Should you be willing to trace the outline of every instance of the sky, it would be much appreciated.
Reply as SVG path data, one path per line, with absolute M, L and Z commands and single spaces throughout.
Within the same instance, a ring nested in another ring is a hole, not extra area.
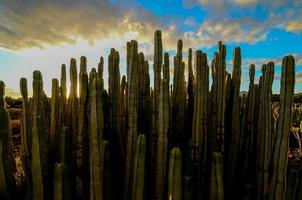
M 153 75 L 153 43 L 155 30 L 160 29 L 162 33 L 164 51 L 170 53 L 170 62 L 175 53 L 177 40 L 182 38 L 184 46 L 182 51 L 186 62 L 188 48 L 193 48 L 193 51 L 200 49 L 208 55 L 209 64 L 217 48 L 217 42 L 222 41 L 227 47 L 227 69 L 231 73 L 233 48 L 240 46 L 242 57 L 242 75 L 241 90 L 247 90 L 249 82 L 248 77 L 248 66 L 252 63 L 256 65 L 256 81 L 261 73 L 261 66 L 269 61 L 275 61 L 275 78 L 273 86 L 273 93 L 279 93 L 280 83 L 281 62 L 283 57 L 290 54 L 295 57 L 296 67 L 296 77 L 295 92 L 302 92 L 302 0 L 296 0 L 158 0 L 37 0 L 0 0 L 0 79 L 6 83 L 6 95 L 15 97 L 20 95 L 19 90 L 19 81 L 21 77 L 26 77 L 28 81 L 28 87 L 31 92 L 32 78 L 32 71 L 37 70 L 42 71 L 45 91 L 49 96 L 51 89 L 51 79 L 60 77 L 60 67 L 62 63 L 69 66 L 70 58 L 76 58 L 79 67 L 80 56 L 87 56 L 88 68 L 97 67 L 101 55 L 105 61 L 104 77 L 107 81 L 107 59 L 111 48 L 118 50 L 120 54 L 120 68 L 121 74 L 126 74 L 125 46 L 127 41 L 134 39 L 138 41 L 139 49 L 149 61 L 151 79 Z M 171 69 L 174 63 L 170 63 Z

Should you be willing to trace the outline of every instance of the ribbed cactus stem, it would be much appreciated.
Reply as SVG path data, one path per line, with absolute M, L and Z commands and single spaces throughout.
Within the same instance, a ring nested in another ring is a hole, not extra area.
M 221 152 L 214 152 L 212 156 L 211 171 L 210 191 L 210 200 L 223 200 L 224 198 L 223 178 L 223 158 Z
M 178 40 L 177 45 L 177 53 L 175 57 L 174 58 L 174 70 L 173 85 L 172 106 L 172 119 L 173 125 L 172 129 L 173 133 L 172 140 L 172 144 L 177 146 L 181 146 L 181 142 L 183 134 L 184 129 L 184 125 L 185 109 L 186 101 L 184 98 L 185 86 L 185 82 L 184 71 L 185 65 L 183 61 L 182 60 L 182 50 L 183 44 L 182 40 Z
M 282 61 L 281 87 L 280 90 L 280 115 L 278 125 L 276 141 L 274 148 L 273 159 L 273 172 L 271 186 L 271 194 L 272 194 L 270 199 L 275 200 L 280 200 L 284 199 L 285 195 L 286 187 L 286 179 L 288 154 L 289 132 L 291 127 L 292 111 L 292 106 L 294 94 L 295 82 L 295 61 L 293 56 L 285 56 Z
M 258 189 L 257 190 L 257 198 L 259 199 L 268 198 L 269 194 L 269 175 L 271 156 L 271 145 L 272 147 L 271 140 L 272 126 L 271 120 L 272 114 L 271 110 L 272 110 L 271 102 L 272 90 L 272 86 L 274 75 L 274 63 L 270 62 L 266 65 L 262 65 L 262 76 L 260 96 L 260 104 L 258 128 L 257 147 L 258 145 L 257 154 L 257 181 L 258 179 L 257 185 Z
M 60 108 L 59 117 L 61 121 L 60 123 L 62 127 L 66 125 L 66 120 L 67 110 L 66 105 L 67 107 L 67 94 L 66 77 L 66 66 L 64 63 L 61 67 L 61 72 L 60 89 Z
M 34 71 L 33 76 L 33 87 L 32 110 L 32 157 L 31 161 L 33 188 L 33 199 L 38 200 L 46 198 L 50 194 L 47 194 L 48 180 L 48 167 L 47 163 L 46 140 L 47 142 L 45 131 L 44 107 L 43 96 L 43 87 L 42 74 L 38 71 Z
M 225 152 L 229 155 L 227 156 L 228 160 L 228 172 L 226 177 L 227 181 L 227 187 L 232 189 L 228 190 L 232 192 L 235 182 L 235 178 L 237 167 L 237 162 L 239 157 L 240 135 L 240 100 L 239 95 L 240 91 L 241 73 L 241 52 L 239 47 L 234 48 L 233 61 L 233 68 L 231 84 L 231 94 L 230 99 L 232 107 L 231 129 L 228 135 L 230 143 L 229 152 Z
M 50 124 L 50 146 L 52 154 L 52 160 L 53 162 L 57 159 L 56 152 L 58 142 L 59 132 L 59 123 L 58 125 L 59 119 L 59 83 L 57 79 L 53 79 L 52 82 L 51 102 Z
M 194 91 L 194 110 L 192 130 L 192 151 L 193 173 L 192 177 L 193 179 L 193 195 L 199 196 L 199 193 L 204 180 L 205 174 L 207 146 L 207 140 L 208 142 L 207 133 L 207 101 L 209 93 L 209 67 L 207 64 L 207 55 L 200 51 L 196 51 L 195 56 L 195 73 L 196 81 Z
M 216 104 L 217 108 L 217 112 L 216 133 L 216 141 L 215 145 L 217 149 L 218 149 L 222 152 L 224 152 L 224 141 L 225 127 L 224 123 L 225 115 L 225 105 L 226 83 L 227 79 L 226 68 L 226 60 L 225 62 L 226 56 L 226 47 L 220 41 L 218 45 L 219 50 L 219 54 L 215 54 L 215 59 L 214 57 L 215 62 L 217 65 L 216 69 L 217 69 L 217 99 L 216 98 L 217 103 Z
M 164 52 L 164 57 L 163 72 L 163 79 L 166 79 L 168 83 L 169 86 L 170 80 L 170 71 L 169 64 L 170 66 L 169 61 L 169 54 L 167 51 L 165 54 Z
M 31 129 L 30 110 L 27 87 L 27 79 L 25 78 L 21 78 L 20 81 L 20 91 L 22 98 L 22 120 L 21 124 L 22 122 L 21 128 L 22 126 L 21 136 L 21 140 L 22 148 L 23 152 L 26 157 L 30 156 L 31 148 Z
M 160 30 L 156 30 L 154 34 L 154 62 L 153 66 L 154 74 L 154 93 L 156 98 L 155 99 L 154 105 L 155 105 L 154 115 L 155 119 L 155 132 L 157 135 L 158 127 L 158 112 L 159 99 L 158 99 L 160 91 L 161 72 L 161 69 L 163 60 L 162 43 L 162 35 Z
M 85 56 L 81 56 L 80 61 L 80 72 L 86 72 L 87 70 L 87 60 Z
M 53 185 L 54 190 L 53 194 L 54 200 L 69 200 L 71 199 L 70 192 L 68 182 L 67 176 L 68 178 L 68 172 L 66 164 L 62 163 L 56 163 L 54 166 Z
M 168 151 L 168 142 L 169 120 L 169 87 L 168 83 L 166 79 L 162 79 L 161 82 L 160 92 L 159 97 L 159 127 L 157 143 L 156 159 L 155 180 L 155 198 L 153 199 L 157 199 L 159 200 L 164 199 L 164 195 L 166 178 L 166 174 L 167 174 L 166 170 Z
M 143 200 L 145 195 L 145 174 L 146 154 L 146 140 L 145 135 L 141 134 L 140 134 L 137 139 L 137 144 L 134 161 L 134 165 L 133 182 L 132 191 L 133 189 L 132 195 L 132 199 L 135 200 Z
M 103 199 L 103 158 L 102 154 L 103 150 L 103 139 L 104 119 L 103 112 L 102 89 L 102 84 L 100 79 L 101 78 L 97 77 L 92 80 L 90 95 L 91 100 L 90 121 L 90 199 L 96 200 Z
M 168 180 L 168 200 L 181 200 L 182 198 L 182 157 L 180 149 L 177 146 L 170 151 L 169 167 Z
M 127 107 L 128 119 L 127 142 L 126 149 L 125 180 L 125 184 L 124 199 L 131 199 L 132 183 L 133 171 L 134 153 L 136 148 L 137 130 L 137 122 L 138 118 L 137 117 L 138 95 L 138 46 L 136 41 L 132 40 L 131 42 L 127 42 L 127 85 L 128 83 L 127 92 Z
M 87 110 L 88 98 L 88 76 L 86 71 L 82 71 L 79 76 L 80 84 L 79 83 L 80 89 L 79 101 L 78 120 L 78 124 L 77 145 L 76 154 L 77 173 L 76 171 L 77 176 L 76 181 L 77 179 L 77 191 L 78 197 L 84 198 L 83 196 L 87 195 L 88 191 L 87 192 L 87 187 L 88 183 L 87 178 L 89 174 L 86 172 L 90 169 L 89 168 L 88 164 L 89 160 L 86 155 L 88 154 L 89 145 L 88 124 L 88 117 L 87 113 L 88 109 Z
M 11 127 L 9 119 L 9 115 L 7 111 L 6 111 L 4 99 L 5 89 L 5 85 L 3 81 L 0 81 L 0 192 L 0 196 L 4 199 L 14 199 L 16 188 L 15 189 L 14 171 L 14 167 L 15 165 L 13 157 L 12 140 L 12 136 Z

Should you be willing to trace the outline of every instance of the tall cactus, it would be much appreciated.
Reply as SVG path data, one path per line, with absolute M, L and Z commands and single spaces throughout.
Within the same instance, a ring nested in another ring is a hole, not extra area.
M 154 94 L 155 98 L 154 105 L 155 110 L 154 111 L 155 124 L 154 129 L 155 129 L 155 133 L 157 136 L 158 126 L 158 121 L 159 103 L 159 99 L 158 99 L 160 91 L 161 71 L 163 57 L 162 48 L 162 37 L 160 29 L 154 32 L 154 63 L 153 67 L 154 73 Z
M 258 147 L 257 152 L 257 199 L 264 199 L 268 198 L 269 194 L 269 171 L 271 156 L 271 135 L 272 131 L 271 124 L 272 126 L 271 119 L 271 114 L 272 116 L 271 107 L 272 86 L 274 74 L 274 63 L 270 62 L 266 65 L 262 66 L 262 78 L 260 97 L 260 105 L 258 129 L 257 146 Z
M 55 162 L 57 158 L 57 154 L 56 151 L 58 142 L 59 132 L 59 88 L 59 83 L 57 79 L 53 79 L 52 82 L 51 102 L 50 124 L 50 149 L 52 156 L 51 155 L 52 162 Z
M 177 147 L 176 147 L 172 149 L 170 153 L 169 165 L 168 182 L 168 199 L 171 200 L 181 200 L 182 198 L 182 158 L 180 149 Z
M 33 200 L 48 199 L 49 195 L 48 168 L 48 164 L 46 144 L 47 137 L 45 133 L 45 125 L 44 112 L 43 91 L 43 87 L 42 74 L 38 71 L 34 71 L 33 76 L 33 87 L 32 110 L 32 150 L 31 148 L 32 156 L 31 163 L 33 187 Z
M 231 128 L 227 136 L 231 138 L 229 139 L 230 143 L 229 150 L 230 151 L 226 152 L 228 161 L 227 169 L 228 173 L 226 173 L 227 184 L 225 185 L 231 190 L 226 191 L 233 192 L 232 189 L 234 189 L 235 179 L 235 173 L 237 169 L 237 162 L 239 153 L 240 141 L 240 102 L 239 95 L 240 91 L 241 73 L 241 52 L 239 47 L 234 48 L 233 61 L 233 69 L 231 85 L 231 93 L 230 100 L 232 101 L 231 106 L 232 104 L 232 109 Z M 230 194 L 233 195 L 232 193 Z
M 3 81 L 0 81 L 0 198 L 7 199 L 14 199 L 15 193 L 16 187 L 15 189 L 14 170 L 14 165 L 15 165 L 13 157 L 12 140 L 12 134 L 11 127 L 9 119 L 9 115 L 7 111 L 6 111 L 4 99 L 5 89 L 5 85 Z
M 146 154 L 146 140 L 145 135 L 141 134 L 140 134 L 137 139 L 137 145 L 135 153 L 134 164 L 133 182 L 132 191 L 132 199 L 135 200 L 143 200 L 145 195 L 145 174 Z
M 172 140 L 172 144 L 180 147 L 183 135 L 184 127 L 185 107 L 186 103 L 184 98 L 183 97 L 185 89 L 185 84 L 184 71 L 185 65 L 183 61 L 182 60 L 182 50 L 183 44 L 182 40 L 178 40 L 177 47 L 177 53 L 175 57 L 174 58 L 174 70 L 173 85 L 172 106 L 172 121 L 173 125 L 172 129 L 173 133 Z
M 193 195 L 200 198 L 200 192 L 202 191 L 203 183 L 205 180 L 205 171 L 207 156 L 206 158 L 208 141 L 207 132 L 207 103 L 209 87 L 209 68 L 207 64 L 207 56 L 200 51 L 196 51 L 195 56 L 195 71 L 196 83 L 194 91 L 194 112 L 192 128 L 192 152 L 193 172 L 192 176 L 193 180 Z
M 77 88 L 78 83 L 77 76 L 77 71 L 76 60 L 73 58 L 71 58 L 70 63 L 70 87 L 68 103 L 69 124 L 70 129 L 72 133 L 73 154 L 73 170 L 75 169 L 76 163 L 76 152 L 78 125 L 78 100 L 77 96 L 78 92 Z
M 161 81 L 159 99 L 159 127 L 157 143 L 156 167 L 155 170 L 155 198 L 153 199 L 164 199 L 164 195 L 166 178 L 166 170 L 168 151 L 168 142 L 169 120 L 169 87 L 168 83 L 166 79 L 162 79 Z
M 216 141 L 214 146 L 216 146 L 213 148 L 216 148 L 222 152 L 224 152 L 224 139 L 225 129 L 224 125 L 225 113 L 225 106 L 226 84 L 227 79 L 226 68 L 226 60 L 225 62 L 226 56 L 226 47 L 220 41 L 218 45 L 219 49 L 219 53 L 215 55 L 215 59 L 214 59 L 217 66 L 216 68 L 217 72 L 217 100 L 216 98 L 217 104 L 216 102 L 217 108 L 217 114 L 216 131 L 215 136 L 216 134 Z
M 274 147 L 273 160 L 273 172 L 271 186 L 272 190 L 272 194 L 270 199 L 282 200 L 285 196 L 286 184 L 287 156 L 289 137 L 289 133 L 291 126 L 292 110 L 292 106 L 294 94 L 295 78 L 295 62 L 293 56 L 285 56 L 282 61 L 282 73 L 281 77 L 280 100 L 280 115 L 277 132 L 276 142 Z
M 131 42 L 127 42 L 127 81 L 128 85 L 127 92 L 128 90 L 127 97 L 127 103 L 128 123 L 127 138 L 126 153 L 125 176 L 125 184 L 124 199 L 131 199 L 131 193 L 132 181 L 131 177 L 133 177 L 133 162 L 134 158 L 133 154 L 134 154 L 136 148 L 137 130 L 137 115 L 138 93 L 138 46 L 136 41 L 132 40 Z
M 90 152 L 88 150 L 89 146 L 88 123 L 87 113 L 88 97 L 88 76 L 85 68 L 81 65 L 81 71 L 79 76 L 80 84 L 79 82 L 80 89 L 78 113 L 78 124 L 77 145 L 76 154 L 77 172 L 76 170 L 77 177 L 76 182 L 77 180 L 77 193 L 78 198 L 84 199 L 84 197 L 88 195 L 88 173 L 89 168 L 88 164 L 89 160 L 86 155 Z M 83 65 L 83 63 L 80 64 Z
M 102 90 L 103 86 L 99 77 L 97 77 L 92 80 L 90 95 L 91 99 L 90 123 L 90 199 L 103 199 L 103 158 L 102 154 L 103 150 L 103 133 L 104 123 L 102 95 Z
M 27 85 L 27 79 L 25 78 L 21 78 L 20 81 L 20 91 L 22 98 L 22 106 L 21 127 L 21 147 L 23 155 L 24 171 L 26 177 L 27 197 L 31 199 L 31 194 L 32 188 L 31 190 L 32 185 L 31 176 L 31 170 L 30 166 L 31 162 L 31 148 L 32 144 L 31 127 L 31 118 L 30 105 L 28 96 Z

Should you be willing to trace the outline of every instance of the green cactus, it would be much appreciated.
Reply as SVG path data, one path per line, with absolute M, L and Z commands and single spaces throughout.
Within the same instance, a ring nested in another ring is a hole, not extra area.
M 135 150 L 134 165 L 133 181 L 132 192 L 132 199 L 135 200 L 142 200 L 144 199 L 145 191 L 145 174 L 146 154 L 146 142 L 145 135 L 141 134 L 140 134 L 137 139 L 136 152 Z
M 66 79 L 66 66 L 64 63 L 61 67 L 61 72 L 60 89 L 60 110 L 59 112 L 60 126 L 65 126 L 67 125 L 66 121 L 67 115 L 67 96 Z
M 164 199 L 165 189 L 165 184 L 167 176 L 166 167 L 167 163 L 168 149 L 168 142 L 169 120 L 169 87 L 168 83 L 166 79 L 162 79 L 161 81 L 159 99 L 159 116 L 158 120 L 159 124 L 159 129 L 158 133 L 156 157 L 155 180 L 155 190 L 154 199 Z
M 84 71 L 80 72 L 79 78 L 80 82 L 79 84 L 80 88 L 79 102 L 78 113 L 78 127 L 76 157 L 77 169 L 76 173 L 77 177 L 76 176 L 77 184 L 77 196 L 82 199 L 89 194 L 89 187 L 87 187 L 89 182 L 88 178 L 90 173 L 86 173 L 89 171 L 89 159 L 87 156 L 89 152 L 89 146 L 88 123 L 87 113 L 88 95 L 88 76 L 85 67 Z
M 32 153 L 31 166 L 32 172 L 31 170 L 33 185 L 33 200 L 47 199 L 50 197 L 48 192 L 49 192 L 48 164 L 47 153 L 47 136 L 45 132 L 45 123 L 44 110 L 43 87 L 42 74 L 38 71 L 34 71 L 33 76 L 33 87 L 32 110 L 32 147 L 31 151 Z
M 258 147 L 257 152 L 257 199 L 264 199 L 269 197 L 269 175 L 271 155 L 271 135 L 272 131 L 271 124 L 271 114 L 272 114 L 271 110 L 271 106 L 272 86 L 274 74 L 274 63 L 270 62 L 266 65 L 262 65 L 262 77 L 260 95 L 260 104 L 258 128 L 257 147 Z
M 68 172 L 66 164 L 62 163 L 56 163 L 54 166 L 54 172 L 53 183 L 54 193 L 53 191 L 54 200 L 68 200 L 72 199 L 71 196 L 71 194 L 69 188 L 68 180 L 67 178 Z
M 213 152 L 212 158 L 211 171 L 210 191 L 210 200 L 223 200 L 224 198 L 223 178 L 223 158 L 221 152 Z
M 177 146 L 170 151 L 169 167 L 168 178 L 168 199 L 171 200 L 181 200 L 182 198 L 182 158 L 180 149 Z
M 173 133 L 172 138 L 172 146 L 181 146 L 183 137 L 184 129 L 184 123 L 186 99 L 184 98 L 185 90 L 185 82 L 184 71 L 185 65 L 183 61 L 182 60 L 182 50 L 183 44 L 182 40 L 178 40 L 177 47 L 177 53 L 175 57 L 174 58 L 174 71 L 173 84 L 172 105 L 172 121 L 173 125 L 172 130 Z
M 102 96 L 103 98 L 102 90 L 103 86 L 99 77 L 97 77 L 92 80 L 90 94 L 91 101 L 90 120 L 90 199 L 103 199 L 103 157 L 102 153 L 103 151 L 103 136 L 104 122 L 103 109 L 103 105 Z
M 207 158 L 207 143 L 208 139 L 207 132 L 207 103 L 209 87 L 209 68 L 207 64 L 207 56 L 200 51 L 196 51 L 195 56 L 195 73 L 196 80 L 194 92 L 194 112 L 192 130 L 192 152 L 193 172 L 192 176 L 193 180 L 193 195 L 200 198 L 204 183 L 205 179 L 205 170 Z
M 52 162 L 55 162 L 57 160 L 57 156 L 56 151 L 58 143 L 59 135 L 59 91 L 59 84 L 57 79 L 53 79 L 52 82 L 51 104 L 50 123 L 50 149 L 52 156 L 51 155 Z
M 287 161 L 288 157 L 287 155 L 288 149 L 289 133 L 291 126 L 292 110 L 292 106 L 294 94 L 295 84 L 295 61 L 293 56 L 285 56 L 282 61 L 282 73 L 281 77 L 280 100 L 280 116 L 278 125 L 277 134 L 273 155 L 273 171 L 271 185 L 271 194 L 270 199 L 278 200 L 284 199 L 285 195 L 286 187 L 286 179 Z
M 9 116 L 8 112 L 6 111 L 4 98 L 5 90 L 5 85 L 3 81 L 0 81 L 0 198 L 7 199 L 13 199 L 16 195 L 15 191 L 16 191 L 15 181 L 14 179 L 15 163 L 13 158 L 12 139 L 12 134 Z
M 227 154 L 227 162 L 228 164 L 226 170 L 228 171 L 226 174 L 226 185 L 228 189 L 226 191 L 230 192 L 230 195 L 233 195 L 233 191 L 236 187 L 235 188 L 236 183 L 235 179 L 237 168 L 237 160 L 239 159 L 240 137 L 240 100 L 239 95 L 240 91 L 241 73 L 241 52 L 239 47 L 234 48 L 233 61 L 233 70 L 231 84 L 231 94 L 230 99 L 232 107 L 232 113 L 231 124 L 230 129 L 227 136 L 231 138 L 229 140 L 230 142 Z
M 136 148 L 137 130 L 137 120 L 138 90 L 138 46 L 136 41 L 132 40 L 131 42 L 127 42 L 127 85 L 128 83 L 127 92 L 127 107 L 126 105 L 127 110 L 128 120 L 127 118 L 128 124 L 127 139 L 126 152 L 125 175 L 125 182 L 124 199 L 131 199 L 132 184 L 133 170 L 134 158 L 133 154 L 134 154 Z

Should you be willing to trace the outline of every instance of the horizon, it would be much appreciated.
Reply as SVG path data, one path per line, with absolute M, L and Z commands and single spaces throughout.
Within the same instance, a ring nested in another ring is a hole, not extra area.
M 281 61 L 284 56 L 291 54 L 295 57 L 296 67 L 296 76 L 295 93 L 302 93 L 302 2 L 297 0 L 286 1 L 276 0 L 278 1 L 268 0 L 264 2 L 256 0 L 230 0 L 226 1 L 216 0 L 195 0 L 159 1 L 133 0 L 125 2 L 120 0 L 89 0 L 84 2 L 79 0 L 71 1 L 71 0 L 44 2 L 37 3 L 33 1 L 24 2 L 3 0 L 0 4 L 0 35 L 2 39 L 0 43 L 0 79 L 6 83 L 6 96 L 19 97 L 19 81 L 22 76 L 28 79 L 29 92 L 31 90 L 33 70 L 38 70 L 42 71 L 45 93 L 50 96 L 51 89 L 51 79 L 60 77 L 60 66 L 65 63 L 68 68 L 71 57 L 76 58 L 78 67 L 80 56 L 86 56 L 88 69 L 96 67 L 100 57 L 104 56 L 104 80 L 108 79 L 107 60 L 111 48 L 115 48 L 120 54 L 120 66 L 121 76 L 126 73 L 125 43 L 133 39 L 138 41 L 140 51 L 144 53 L 149 62 L 149 70 L 151 79 L 153 85 L 153 39 L 155 30 L 161 29 L 163 37 L 163 51 L 169 53 L 171 70 L 173 73 L 173 63 L 171 58 L 175 55 L 177 39 L 183 39 L 183 55 L 186 65 L 188 48 L 192 48 L 193 52 L 200 49 L 208 55 L 209 64 L 220 40 L 227 46 L 227 69 L 230 73 L 232 69 L 232 57 L 233 49 L 237 46 L 241 47 L 242 59 L 242 74 L 241 91 L 247 91 L 249 82 L 248 77 L 248 68 L 251 63 L 256 64 L 256 83 L 261 72 L 261 65 L 273 60 L 275 64 L 275 75 L 273 89 L 273 94 L 279 94 L 280 84 Z M 274 14 L 274 10 L 278 10 L 278 14 Z M 107 80 L 104 87 L 108 85 Z

